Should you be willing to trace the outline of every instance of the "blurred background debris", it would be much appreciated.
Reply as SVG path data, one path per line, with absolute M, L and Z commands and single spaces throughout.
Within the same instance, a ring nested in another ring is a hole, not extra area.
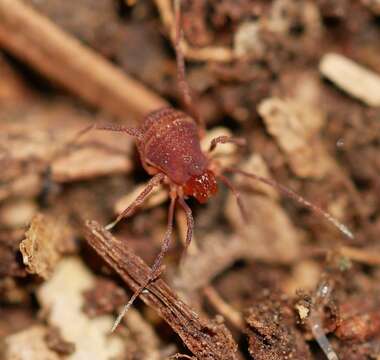
M 177 70 L 171 40 L 173 36 L 173 3 L 169 0 L 0 0 L 0 358 L 7 360 L 113 359 L 150 360 L 177 358 L 220 359 L 332 359 L 359 360 L 380 358 L 380 40 L 380 2 L 376 0 L 268 0 L 182 0 L 183 47 L 189 84 L 196 95 L 196 105 L 208 128 L 201 145 L 206 151 L 212 137 L 231 134 L 248 140 L 245 148 L 229 144 L 219 146 L 212 155 L 221 163 L 277 180 L 335 216 L 355 233 L 355 239 L 348 240 L 324 221 L 274 189 L 238 175 L 230 177 L 241 194 L 249 218 L 246 224 L 241 217 L 233 195 L 220 183 L 218 194 L 203 205 L 189 199 L 195 220 L 194 242 L 182 259 L 181 255 L 186 232 L 184 212 L 177 211 L 174 238 L 160 278 L 148 286 L 112 336 L 109 332 L 117 314 L 148 273 L 149 267 L 159 251 L 167 220 L 168 193 L 164 187 L 158 189 L 133 217 L 121 222 L 111 235 L 102 228 L 129 204 L 149 178 L 142 167 L 132 138 L 124 134 L 92 131 L 73 142 L 79 131 L 96 122 L 136 126 L 149 111 L 168 105 L 182 107 L 176 80 Z

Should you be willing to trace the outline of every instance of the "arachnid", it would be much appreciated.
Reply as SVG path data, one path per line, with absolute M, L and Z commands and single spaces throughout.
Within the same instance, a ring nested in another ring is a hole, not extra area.
M 329 221 L 348 237 L 353 238 L 352 233 L 342 224 L 332 216 L 284 186 L 272 180 L 234 168 L 221 168 L 219 164 L 211 158 L 212 150 L 219 144 L 231 142 L 244 146 L 244 139 L 224 136 L 218 137 L 212 140 L 209 151 L 205 154 L 200 148 L 200 138 L 204 130 L 203 125 L 193 104 L 189 87 L 186 81 L 183 55 L 180 48 L 181 33 L 180 22 L 180 0 L 175 0 L 175 45 L 178 73 L 178 84 L 188 113 L 169 107 L 157 110 L 148 114 L 143 120 L 140 127 L 134 128 L 111 125 L 96 125 L 84 130 L 82 134 L 91 129 L 96 129 L 123 132 L 135 138 L 137 147 L 143 167 L 152 177 L 146 187 L 130 205 L 119 215 L 115 221 L 105 227 L 109 230 L 114 227 L 120 220 L 129 216 L 143 203 L 153 189 L 160 184 L 166 184 L 170 193 L 170 200 L 167 229 L 160 252 L 153 264 L 151 273 L 147 281 L 134 294 L 114 324 L 115 329 L 122 317 L 134 301 L 149 283 L 159 276 L 163 258 L 169 247 L 172 233 L 174 212 L 177 204 L 182 207 L 186 214 L 188 227 L 185 248 L 189 245 L 193 234 L 194 223 L 191 210 L 186 203 L 186 198 L 194 196 L 200 203 L 204 203 L 217 192 L 217 184 L 218 180 L 225 184 L 232 191 L 236 198 L 243 216 L 245 216 L 239 193 L 225 174 L 230 173 L 237 173 L 265 183 L 276 188 L 286 195 L 294 199 Z

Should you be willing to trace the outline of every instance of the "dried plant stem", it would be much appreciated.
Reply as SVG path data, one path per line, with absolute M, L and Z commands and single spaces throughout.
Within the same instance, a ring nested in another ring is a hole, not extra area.
M 147 285 L 146 290 L 141 295 L 142 300 L 148 305 L 155 309 L 159 314 L 174 330 L 198 359 L 214 359 L 229 360 L 236 359 L 236 351 L 237 347 L 229 332 L 225 326 L 216 324 L 198 316 L 189 306 L 182 302 L 162 280 L 158 279 Z M 94 221 L 90 221 L 86 223 L 86 238 L 88 242 L 94 249 L 121 277 L 126 284 L 134 291 L 140 288 L 141 284 L 145 284 L 151 273 L 151 269 L 145 264 L 141 258 L 130 252 L 125 243 L 115 238 L 107 231 Z
M 369 265 L 373 265 L 376 266 L 380 265 L 380 254 L 375 250 L 372 251 L 368 249 L 364 249 L 356 248 L 348 246 L 343 246 L 341 247 L 340 247 L 339 251 L 341 255 L 345 256 L 351 260 Z
M 204 288 L 204 294 L 215 309 L 238 329 L 241 330 L 244 328 L 244 321 L 242 315 L 230 305 L 224 301 L 217 291 L 212 286 L 208 286 Z
M 92 105 L 119 117 L 130 118 L 131 114 L 139 116 L 166 105 L 164 100 L 135 80 L 129 77 L 119 69 L 71 36 L 63 31 L 47 18 L 30 7 L 18 0 L 0 0 L 0 46 L 27 63 L 50 79 L 62 85 Z

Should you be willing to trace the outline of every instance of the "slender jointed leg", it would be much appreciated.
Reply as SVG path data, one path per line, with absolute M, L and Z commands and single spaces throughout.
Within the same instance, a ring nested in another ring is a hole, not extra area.
M 101 130 L 111 131 L 116 132 L 122 132 L 126 133 L 131 136 L 138 138 L 142 136 L 142 135 L 141 131 L 137 128 L 129 127 L 124 126 L 115 124 L 97 124 L 97 123 L 93 125 L 92 129 Z
M 141 136 L 140 130 L 136 128 L 126 127 L 121 125 L 109 124 L 99 124 L 95 123 L 86 127 L 75 134 L 73 138 L 63 145 L 52 157 L 51 162 L 60 157 L 64 155 L 77 143 L 80 138 L 89 132 L 94 129 L 127 133 L 129 135 L 137 138 Z
M 221 174 L 217 177 L 231 190 L 235 197 L 241 214 L 244 221 L 247 222 L 249 218 L 243 203 L 241 199 L 241 195 L 234 185 L 228 178 Z
M 187 221 L 187 231 L 184 249 L 181 257 L 182 257 L 183 260 L 183 257 L 186 253 L 192 239 L 194 226 L 194 221 L 190 207 L 186 204 L 185 200 L 181 197 L 178 197 L 178 202 L 185 212 Z
M 176 196 L 172 196 L 168 214 L 168 218 L 167 229 L 165 235 L 160 252 L 154 262 L 152 266 L 151 271 L 145 282 L 137 289 L 130 299 L 121 312 L 118 316 L 111 330 L 112 333 L 117 327 L 122 319 L 129 309 L 133 303 L 146 287 L 160 275 L 162 261 L 165 255 L 169 249 L 172 236 L 173 224 L 173 220 L 176 201 Z
M 106 226 L 105 229 L 108 230 L 112 229 L 120 220 L 129 216 L 132 215 L 136 208 L 140 206 L 145 200 L 152 190 L 161 183 L 165 176 L 164 174 L 160 173 L 158 173 L 150 179 L 147 185 L 143 190 L 131 204 L 116 218 L 116 220 Z
M 178 86 L 180 91 L 182 95 L 182 99 L 187 110 L 192 116 L 196 121 L 203 131 L 205 127 L 203 119 L 200 116 L 194 104 L 194 103 L 189 85 L 186 79 L 184 55 L 181 49 L 182 32 L 181 25 L 181 0 L 175 0 L 174 4 L 175 8 L 175 31 L 174 46 L 176 54 L 177 68 L 177 76 Z
M 213 139 L 212 139 L 209 150 L 209 152 L 211 152 L 215 149 L 218 144 L 233 143 L 239 146 L 246 146 L 246 141 L 244 138 L 225 136 L 219 136 Z
M 331 215 L 316 205 L 310 202 L 292 190 L 279 183 L 272 179 L 265 178 L 255 174 L 251 173 L 238 169 L 228 167 L 223 169 L 227 172 L 236 173 L 252 178 L 273 187 L 277 189 L 290 198 L 291 198 L 308 208 L 331 223 L 338 229 L 346 236 L 351 239 L 355 238 L 354 237 L 353 233 L 343 224 Z

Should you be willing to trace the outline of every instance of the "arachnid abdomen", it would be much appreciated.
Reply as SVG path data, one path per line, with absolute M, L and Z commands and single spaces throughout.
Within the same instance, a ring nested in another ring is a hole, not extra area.
M 182 185 L 188 181 L 191 177 L 200 175 L 206 170 L 207 164 L 207 159 L 201 150 L 197 126 L 193 119 L 184 113 L 172 108 L 164 108 L 150 114 L 145 118 L 141 128 L 143 134 L 142 138 L 139 142 L 138 146 L 142 160 L 147 165 L 163 172 L 176 184 Z
M 197 125 L 191 117 L 180 111 L 172 108 L 164 108 L 148 114 L 140 128 L 142 135 L 137 144 L 143 165 L 148 172 L 153 175 L 158 172 L 162 172 L 167 175 L 171 182 L 182 187 L 184 195 L 195 197 L 200 202 L 206 202 L 209 197 L 216 193 L 217 187 L 214 173 L 208 169 L 208 160 L 201 149 Z

